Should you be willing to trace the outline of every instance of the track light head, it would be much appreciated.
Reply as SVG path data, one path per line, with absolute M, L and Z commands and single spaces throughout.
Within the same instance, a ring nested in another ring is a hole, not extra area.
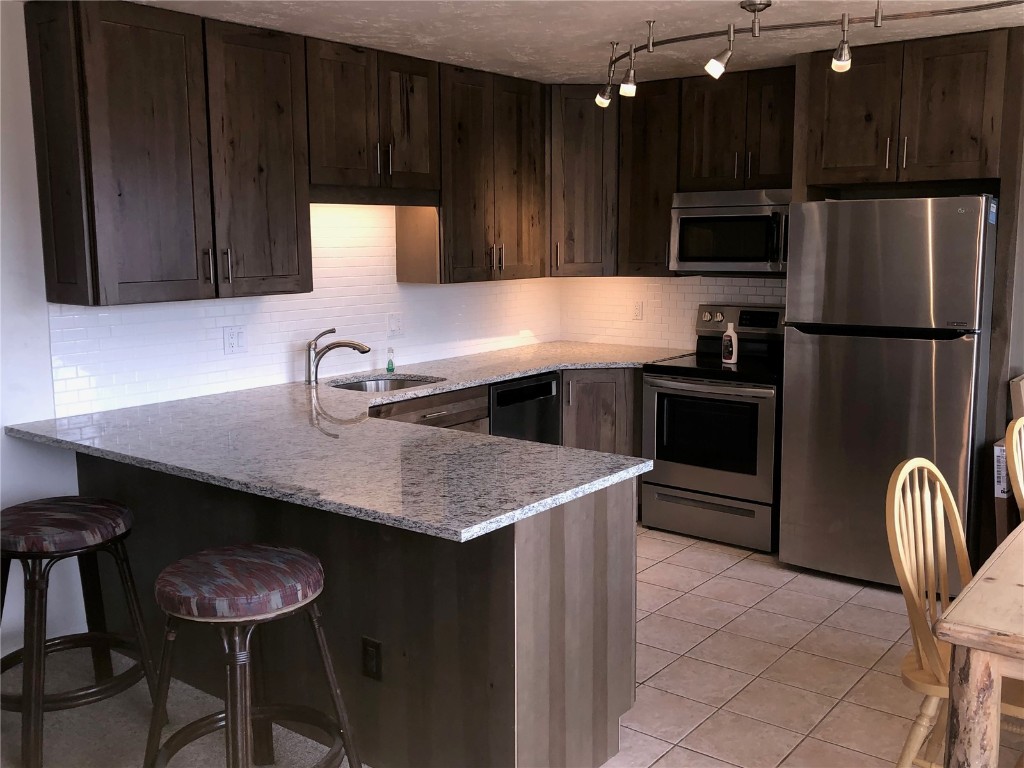
M 832 70 L 839 73 L 846 72 L 851 68 L 852 62 L 852 57 L 851 48 L 848 42 L 847 37 L 849 26 L 849 13 L 843 13 L 841 22 L 842 38 L 839 44 L 836 48 L 833 54 L 831 65 Z
M 635 49 L 631 43 L 629 55 L 629 64 L 626 75 L 619 87 L 619 94 L 624 97 L 634 97 L 637 90 L 634 65 L 635 59 Z
M 728 40 L 727 48 L 722 51 L 707 62 L 705 66 L 705 71 L 717 81 L 725 71 L 733 52 L 733 46 L 735 33 L 733 24 L 729 24 L 727 32 Z
M 606 108 L 610 105 L 613 95 L 613 89 L 611 84 L 607 84 L 599 91 L 595 98 L 595 103 L 602 108 Z
M 883 16 L 882 9 L 881 0 L 877 0 L 876 8 L 874 18 L 874 28 L 882 28 Z

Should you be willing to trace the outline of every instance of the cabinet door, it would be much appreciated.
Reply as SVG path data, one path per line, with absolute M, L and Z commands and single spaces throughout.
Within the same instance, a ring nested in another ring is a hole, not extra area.
M 608 369 L 604 370 L 563 371 L 563 388 L 565 403 L 563 410 L 563 446 L 627 455 L 633 455 L 632 380 L 630 369 Z
M 544 273 L 548 240 L 545 180 L 545 141 L 543 87 L 538 83 L 495 75 L 493 88 L 494 110 L 494 189 L 495 241 L 497 248 L 497 277 L 504 279 L 539 277 Z
M 437 63 L 389 53 L 378 53 L 380 135 L 381 149 L 385 172 L 384 183 L 394 188 L 436 190 L 440 188 L 439 83 L 439 69 Z
M 441 72 L 443 181 L 442 198 L 444 213 L 443 238 L 446 282 L 467 282 L 491 279 L 496 255 L 494 245 L 494 186 L 493 76 L 486 73 L 443 65 Z
M 679 167 L 679 189 L 685 191 L 723 190 L 742 189 L 745 181 L 747 85 L 747 75 L 743 73 L 730 73 L 717 80 L 704 76 L 681 80 L 681 137 Z
M 218 248 L 219 278 L 218 289 L 220 296 L 239 296 L 312 291 L 304 42 L 302 37 L 209 20 L 206 27 L 216 243 Z
M 212 267 L 213 239 L 201 18 L 132 4 L 82 3 L 82 48 L 91 164 L 98 295 L 100 305 L 207 298 L 216 295 Z
M 604 109 L 595 108 L 594 95 L 600 86 L 555 86 L 552 99 L 552 190 L 551 201 L 553 276 L 597 276 L 614 274 L 617 241 L 618 115 L 619 98 Z
M 746 156 L 741 158 L 741 165 L 745 167 L 745 187 L 753 189 L 788 188 L 792 185 L 795 72 L 793 67 L 747 71 L 746 106 Z
M 641 83 L 634 98 L 622 99 L 620 115 L 620 161 L 618 274 L 623 275 L 667 276 L 672 274 L 668 268 L 671 200 L 677 186 L 680 104 L 680 80 L 664 80 Z
M 808 184 L 822 184 L 896 181 L 899 112 L 902 72 L 903 43 L 856 48 L 854 65 L 846 73 L 835 73 L 830 66 L 832 52 L 820 52 L 813 55 L 811 61 L 807 174 Z
M 378 128 L 377 53 L 373 50 L 308 38 L 305 42 L 308 85 L 308 108 L 310 181 L 315 184 L 367 187 L 378 186 L 381 176 L 382 150 Z
M 911 41 L 904 44 L 903 85 L 900 116 L 899 179 L 909 181 L 998 177 L 999 144 L 1008 35 L 1006 30 Z

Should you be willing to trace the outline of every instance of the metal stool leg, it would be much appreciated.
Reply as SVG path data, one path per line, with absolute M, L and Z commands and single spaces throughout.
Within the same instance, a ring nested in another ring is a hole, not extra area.
M 113 543 L 109 549 L 115 560 L 123 589 L 133 630 L 139 647 L 140 659 L 150 693 L 151 699 L 155 704 L 156 697 L 157 679 L 142 616 L 142 611 L 128 557 L 127 551 L 123 542 L 119 540 Z
M 3 609 L 6 599 L 6 593 L 8 584 L 11 560 L 11 559 L 3 556 L 0 560 L 0 576 L 2 576 L 2 587 L 0 587 L 0 615 L 2 617 Z
M 176 620 L 172 617 L 168 617 L 166 625 L 161 655 L 160 667 L 148 737 L 144 764 L 145 768 L 153 768 L 160 745 L 162 727 L 167 719 L 167 701 L 171 676 L 173 648 L 176 637 Z
M 363 768 L 357 751 L 346 709 L 342 697 L 321 621 L 321 613 L 318 606 L 314 601 L 307 610 L 314 632 L 327 679 L 338 725 L 341 729 L 344 747 L 350 768 Z
M 229 768 L 250 768 L 252 764 L 252 736 L 251 705 L 250 640 L 255 624 L 235 624 L 220 628 L 225 652 L 227 684 L 225 708 L 226 716 L 226 740 L 227 762 Z
M 43 704 L 45 671 L 44 662 L 44 646 L 46 638 L 46 618 L 48 579 L 51 562 L 34 558 L 22 561 L 25 577 L 24 651 L 22 693 L 24 704 L 22 714 L 22 763 L 27 768 L 42 768 L 43 731 Z
M 268 719 L 264 718 L 253 723 L 253 760 L 255 765 L 260 766 L 273 765 L 275 761 L 273 734 L 273 722 Z M 253 707 L 258 708 L 267 702 L 265 683 L 265 662 L 264 645 L 261 641 L 260 635 L 257 631 L 253 636 L 251 645 L 252 651 L 252 673 Z
M 91 551 L 78 556 L 87 626 L 90 632 L 107 632 L 106 619 L 100 579 L 97 552 Z M 95 647 L 91 651 L 96 683 L 113 678 L 113 670 L 109 648 Z

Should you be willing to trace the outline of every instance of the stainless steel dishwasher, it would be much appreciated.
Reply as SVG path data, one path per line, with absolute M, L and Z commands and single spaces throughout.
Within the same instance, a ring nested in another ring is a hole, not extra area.
M 557 445 L 561 444 L 561 403 L 559 395 L 559 374 L 551 373 L 490 385 L 490 434 Z

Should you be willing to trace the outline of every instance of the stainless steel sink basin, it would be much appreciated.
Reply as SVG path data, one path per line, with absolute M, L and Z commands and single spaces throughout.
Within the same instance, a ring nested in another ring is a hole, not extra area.
M 423 376 L 408 376 L 395 375 L 383 377 L 375 377 L 349 381 L 339 381 L 330 383 L 332 387 L 356 391 L 373 392 L 383 392 L 414 387 L 444 381 L 443 378 Z

